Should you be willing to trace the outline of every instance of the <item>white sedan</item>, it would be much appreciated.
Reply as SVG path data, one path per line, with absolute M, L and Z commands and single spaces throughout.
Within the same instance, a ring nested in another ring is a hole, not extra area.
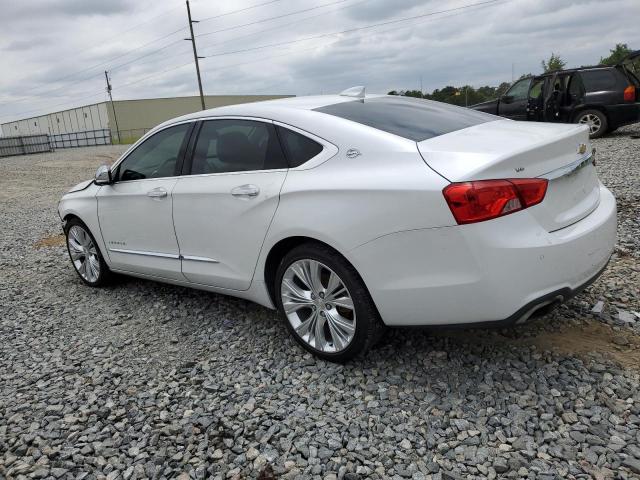
M 396 96 L 368 95 L 356 87 L 339 95 L 292 98 L 223 107 L 194 113 L 160 124 L 129 149 L 110 167 L 100 166 L 94 180 L 82 183 L 63 196 L 59 207 L 71 260 L 81 279 L 89 286 L 102 286 L 113 272 L 241 297 L 280 311 L 294 339 L 317 356 L 341 362 L 369 349 L 386 326 L 519 323 L 544 307 L 566 300 L 597 277 L 609 260 L 616 239 L 616 204 L 613 195 L 598 181 L 586 126 L 517 122 L 441 103 Z

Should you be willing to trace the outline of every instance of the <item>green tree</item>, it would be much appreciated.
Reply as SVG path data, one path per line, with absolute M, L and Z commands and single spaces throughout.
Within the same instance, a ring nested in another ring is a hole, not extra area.
M 564 69 L 566 62 L 562 60 L 560 56 L 552 53 L 548 61 L 543 60 L 541 63 L 544 72 L 546 73 Z
M 496 89 L 496 91 L 494 97 L 497 97 L 503 95 L 509 88 L 511 84 L 507 82 L 502 82 Z
M 605 65 L 615 65 L 621 62 L 626 56 L 632 52 L 626 43 L 620 43 L 616 44 L 615 48 L 610 50 L 610 55 L 607 57 L 601 57 L 600 64 Z

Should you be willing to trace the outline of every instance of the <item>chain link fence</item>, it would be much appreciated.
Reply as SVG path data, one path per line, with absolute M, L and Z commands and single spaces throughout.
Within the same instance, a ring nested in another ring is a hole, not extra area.
M 10 137 L 0 137 L 0 157 L 20 155 L 53 151 L 54 147 L 51 143 L 48 135 L 44 134 L 40 135 L 33 135 Z
M 111 144 L 112 142 L 109 129 L 100 129 L 98 130 L 94 130 L 78 132 L 55 134 L 50 136 L 50 140 L 54 148 L 70 148 L 91 146 L 106 145 Z

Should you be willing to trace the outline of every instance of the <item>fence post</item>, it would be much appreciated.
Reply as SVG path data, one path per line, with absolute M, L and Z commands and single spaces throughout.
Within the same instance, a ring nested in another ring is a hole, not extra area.
M 19 146 L 21 150 L 22 154 L 26 154 L 26 150 L 24 146 L 24 142 L 22 136 L 18 137 L 19 142 Z

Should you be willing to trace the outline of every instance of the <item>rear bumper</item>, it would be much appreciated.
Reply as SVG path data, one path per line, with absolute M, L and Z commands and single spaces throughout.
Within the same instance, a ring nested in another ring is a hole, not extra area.
M 640 103 L 631 103 L 627 104 L 623 104 L 607 106 L 607 114 L 610 128 L 617 128 L 626 125 L 635 123 L 640 121 Z
M 374 240 L 351 251 L 349 257 L 364 279 L 385 323 L 398 326 L 475 324 L 499 321 L 506 323 L 521 321 L 538 309 L 550 303 L 565 300 L 593 281 L 605 267 L 614 248 L 616 235 L 616 206 L 614 196 L 601 185 L 600 203 L 592 213 L 575 224 L 554 232 L 545 231 L 527 210 L 490 221 L 469 225 L 400 232 Z

